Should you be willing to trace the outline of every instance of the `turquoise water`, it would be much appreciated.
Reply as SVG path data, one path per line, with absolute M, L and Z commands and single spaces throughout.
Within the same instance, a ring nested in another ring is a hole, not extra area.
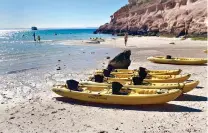
M 59 44 L 61 40 L 79 40 L 88 39 L 91 37 L 97 37 L 108 38 L 112 36 L 108 35 L 101 35 L 103 34 L 97 35 L 93 34 L 94 29 L 52 29 L 44 30 L 44 29 L 36 31 L 27 30 L 23 29 L 24 30 L 0 30 L 0 74 L 13 73 L 19 71 L 30 69 L 34 69 L 42 67 L 47 67 L 57 62 L 58 59 L 64 58 L 75 59 L 79 56 L 82 51 L 89 52 L 95 50 L 101 49 L 95 46 L 91 47 L 85 46 L 77 46 L 75 45 L 71 46 L 67 46 Z M 37 38 L 38 34 L 41 38 L 41 43 L 34 42 L 32 34 L 35 32 Z M 82 57 L 84 61 L 85 57 Z
M 35 33 L 37 38 L 38 34 L 41 38 L 41 40 L 54 40 L 52 41 L 59 40 L 79 40 L 88 39 L 91 37 L 101 37 L 103 38 L 110 37 L 110 35 L 100 34 L 94 34 L 92 33 L 96 30 L 94 29 L 42 29 L 35 31 L 24 29 L 20 30 L 0 30 L 0 41 L 33 41 L 33 33 Z

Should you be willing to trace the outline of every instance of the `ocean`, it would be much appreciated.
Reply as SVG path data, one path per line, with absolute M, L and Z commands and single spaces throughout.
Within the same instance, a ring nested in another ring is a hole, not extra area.
M 112 35 L 96 34 L 92 34 L 96 29 L 43 29 L 35 31 L 28 29 L 22 29 L 18 30 L 0 30 L 0 74 L 9 74 L 37 68 L 51 66 L 49 65 L 53 64 L 63 57 L 70 56 L 69 61 L 72 59 L 74 60 L 78 57 L 76 56 L 83 51 L 94 51 L 91 49 L 102 50 L 102 49 L 98 47 L 94 46 L 91 47 L 78 45 L 68 46 L 62 44 L 61 41 L 70 40 L 84 40 L 97 37 L 102 38 L 110 38 Z M 34 42 L 33 37 L 34 32 L 37 38 L 38 34 L 41 38 L 41 43 Z M 82 57 L 84 61 L 86 57 Z

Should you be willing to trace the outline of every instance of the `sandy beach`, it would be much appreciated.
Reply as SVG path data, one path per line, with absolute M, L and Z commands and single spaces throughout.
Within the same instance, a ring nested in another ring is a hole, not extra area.
M 70 57 L 68 53 L 55 63 L 48 68 L 40 68 L 29 70 L 21 71 L 9 74 L 0 75 L 0 133 L 78 133 L 76 132 L 85 133 L 177 133 L 203 133 L 207 132 L 207 65 L 196 66 L 180 65 L 156 64 L 149 62 L 146 58 L 150 56 L 163 55 L 170 55 L 180 57 L 190 57 L 207 58 L 207 54 L 202 51 L 207 49 L 207 41 L 181 40 L 178 38 L 144 37 L 130 37 L 126 48 L 122 36 L 121 38 L 111 39 L 110 38 L 100 44 L 86 44 L 85 41 L 64 41 L 60 44 L 69 45 L 82 45 L 89 48 L 77 52 L 73 59 L 69 60 Z M 52 85 L 63 83 L 68 79 L 85 80 L 91 75 L 95 69 L 100 69 L 105 68 L 109 60 L 105 58 L 109 56 L 112 58 L 124 49 L 128 49 L 132 50 L 131 58 L 132 62 L 129 69 L 135 69 L 140 67 L 145 67 L 148 69 L 183 69 L 182 73 L 192 73 L 191 80 L 200 80 L 199 86 L 189 93 L 183 95 L 175 100 L 163 105 L 131 106 L 99 105 L 101 104 L 88 103 L 62 98 L 51 91 Z M 60 71 L 56 70 L 58 66 L 62 67 Z M 96 49 L 92 49 L 89 47 L 96 47 Z

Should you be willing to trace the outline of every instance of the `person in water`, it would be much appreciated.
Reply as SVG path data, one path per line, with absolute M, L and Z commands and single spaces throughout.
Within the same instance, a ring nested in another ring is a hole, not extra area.
M 125 47 L 127 45 L 128 37 L 128 33 L 126 32 L 124 37 Z
M 33 33 L 34 41 L 36 41 L 36 37 L 35 32 Z
M 40 43 L 40 39 L 41 39 L 39 35 L 38 36 L 37 38 Z

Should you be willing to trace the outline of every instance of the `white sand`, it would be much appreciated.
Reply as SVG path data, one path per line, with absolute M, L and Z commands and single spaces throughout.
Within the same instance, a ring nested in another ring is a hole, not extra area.
M 31 132 L 46 133 L 50 132 L 55 133 L 74 133 L 72 132 L 91 133 L 93 132 L 98 133 L 154 133 L 156 132 L 161 133 L 165 132 L 178 133 L 186 132 L 205 133 L 207 126 L 206 121 L 207 113 L 207 66 L 186 66 L 153 64 L 145 59 L 149 56 L 156 55 L 164 55 L 169 54 L 175 56 L 200 57 L 206 57 L 206 54 L 202 52 L 206 47 L 206 41 L 194 41 L 188 40 L 182 41 L 178 39 L 174 39 L 153 37 L 130 37 L 127 48 L 132 50 L 132 54 L 131 58 L 133 62 L 130 67 L 132 69 L 141 66 L 150 69 L 182 69 L 184 73 L 191 73 L 192 75 L 191 79 L 200 81 L 199 87 L 175 100 L 163 105 L 135 106 L 120 106 L 93 104 L 64 99 L 50 91 L 51 86 L 59 81 L 64 81 L 70 77 L 77 80 L 81 79 L 85 79 L 97 68 L 101 69 L 108 61 L 104 57 L 109 55 L 112 57 L 118 53 L 110 53 L 105 55 L 95 54 L 95 59 L 99 56 L 103 56 L 103 60 L 96 60 L 91 63 L 98 63 L 93 69 L 86 69 L 87 67 L 83 64 L 72 71 L 65 69 L 64 71 L 56 72 L 50 72 L 50 70 L 34 70 L 13 74 L 0 76 L 0 102 L 0 132 L 7 133 L 21 133 Z M 118 51 L 125 49 L 123 42 L 123 38 L 119 38 L 115 40 L 109 39 L 100 45 L 105 52 L 105 47 L 115 47 L 120 48 Z M 68 45 L 73 43 L 69 41 L 63 43 Z M 176 44 L 168 44 L 173 41 Z

